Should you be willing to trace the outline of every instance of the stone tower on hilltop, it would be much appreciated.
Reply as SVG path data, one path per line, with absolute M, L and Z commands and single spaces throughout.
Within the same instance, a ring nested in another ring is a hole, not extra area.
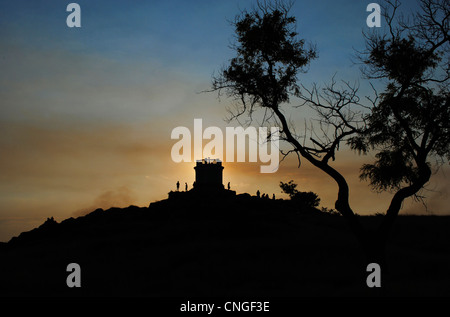
M 210 190 L 224 190 L 223 179 L 223 170 L 224 168 L 221 161 L 217 159 L 211 159 L 207 158 L 202 160 L 197 160 L 195 168 L 195 178 L 194 189 L 199 190 L 207 189 Z
M 205 202 L 211 203 L 212 202 L 223 201 L 223 199 L 233 199 L 236 195 L 236 191 L 230 190 L 230 184 L 228 184 L 228 189 L 225 189 L 223 182 L 223 172 L 224 168 L 221 161 L 218 159 L 212 159 L 206 158 L 201 160 L 197 160 L 194 168 L 195 172 L 195 181 L 192 189 L 184 191 L 170 191 L 168 195 L 169 200 L 175 202 L 194 202 L 198 204 Z

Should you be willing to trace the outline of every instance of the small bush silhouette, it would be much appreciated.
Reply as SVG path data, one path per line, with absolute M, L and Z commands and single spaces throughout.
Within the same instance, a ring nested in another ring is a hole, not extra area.
M 287 183 L 280 182 L 280 187 L 284 193 L 288 194 L 291 200 L 297 204 L 303 207 L 319 207 L 320 199 L 316 193 L 312 192 L 301 192 L 296 189 L 297 185 L 292 179 Z

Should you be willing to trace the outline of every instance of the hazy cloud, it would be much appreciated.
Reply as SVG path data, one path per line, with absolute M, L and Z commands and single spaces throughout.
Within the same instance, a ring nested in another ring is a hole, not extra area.
M 114 190 L 109 190 L 104 192 L 94 199 L 93 203 L 88 207 L 76 210 L 72 214 L 73 217 L 83 216 L 93 211 L 98 208 L 107 209 L 111 207 L 126 207 L 130 205 L 133 205 L 136 200 L 136 195 L 127 187 L 123 186 Z

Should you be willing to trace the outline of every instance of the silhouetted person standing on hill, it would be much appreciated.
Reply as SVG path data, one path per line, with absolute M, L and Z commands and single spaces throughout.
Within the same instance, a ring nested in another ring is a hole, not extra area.
M 273 194 L 272 199 L 273 200 L 275 200 L 275 194 Z
M 177 188 L 177 191 L 179 191 L 180 184 L 178 180 L 176 184 Z
M 259 199 L 260 197 L 260 192 L 258 189 L 256 194 Z
M 230 182 L 228 182 L 228 187 L 227 185 L 229 191 L 230 189 Z
M 186 182 L 185 185 L 185 191 L 188 191 L 188 186 Z

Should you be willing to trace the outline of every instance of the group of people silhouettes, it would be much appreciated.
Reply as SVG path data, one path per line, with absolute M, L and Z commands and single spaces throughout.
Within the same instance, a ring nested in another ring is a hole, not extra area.
M 268 199 L 269 199 L 269 195 L 265 193 L 261 194 L 259 190 L 257 190 L 256 194 L 257 198 Z M 180 183 L 178 180 L 176 184 L 177 191 L 181 190 L 180 189 Z M 230 182 L 228 182 L 227 187 L 227 188 L 229 191 L 231 187 Z M 189 184 L 185 183 L 185 191 L 188 191 L 188 185 Z M 272 195 L 272 200 L 275 200 L 275 194 Z M 194 184 L 195 186 L 195 181 Z
M 179 191 L 180 187 L 180 183 L 178 180 L 176 184 L 177 191 Z M 228 182 L 227 187 L 228 190 L 232 189 L 231 188 L 230 182 Z M 189 184 L 185 183 L 185 191 L 188 191 L 188 185 Z M 194 184 L 195 186 L 195 181 Z
M 180 183 L 178 180 L 176 184 L 177 190 L 178 192 L 180 187 Z M 189 184 L 185 183 L 185 191 L 188 191 L 188 185 Z
M 265 199 L 269 199 L 269 195 L 264 193 L 263 192 L 262 197 L 259 190 L 257 190 L 256 195 L 259 198 Z M 275 200 L 275 194 L 273 194 L 272 199 Z

